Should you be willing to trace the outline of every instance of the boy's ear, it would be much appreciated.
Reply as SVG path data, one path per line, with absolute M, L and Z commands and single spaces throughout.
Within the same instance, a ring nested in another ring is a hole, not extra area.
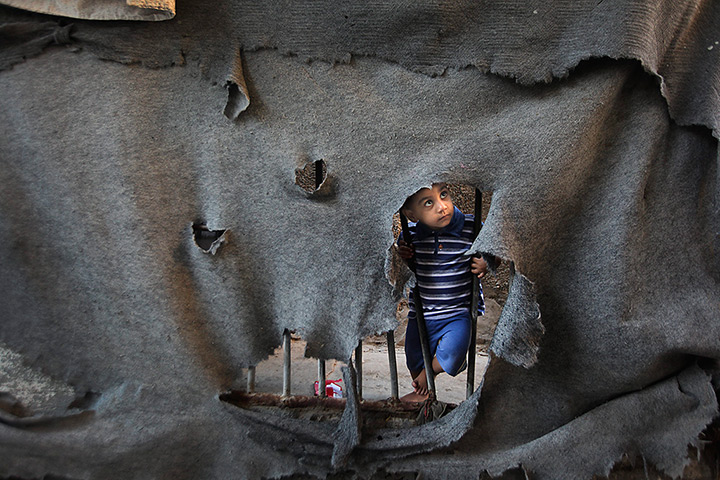
M 417 217 L 411 209 L 407 208 L 402 208 L 401 211 L 411 222 L 418 222 L 418 218 Z

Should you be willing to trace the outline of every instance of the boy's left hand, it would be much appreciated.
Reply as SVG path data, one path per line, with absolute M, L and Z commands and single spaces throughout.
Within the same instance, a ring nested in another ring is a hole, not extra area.
M 471 262 L 470 271 L 480 279 L 484 277 L 487 272 L 488 266 L 487 262 L 481 257 L 477 257 L 473 256 Z

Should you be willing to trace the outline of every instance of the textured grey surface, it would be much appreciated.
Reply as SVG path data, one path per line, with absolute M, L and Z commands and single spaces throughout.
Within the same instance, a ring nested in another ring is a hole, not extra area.
M 160 21 L 169 19 L 174 16 L 175 0 L 38 0 L 2 0 L 2 4 L 31 11 L 40 13 L 92 20 L 123 20 L 146 21 Z
M 0 422 L 0 475 L 42 477 L 46 472 L 76 478 L 259 478 L 306 472 L 323 477 L 333 470 L 331 454 L 338 451 L 348 476 L 382 469 L 425 472 L 431 478 L 476 478 L 484 469 L 495 475 L 519 465 L 540 478 L 583 478 L 605 473 L 624 452 L 641 454 L 671 476 L 681 473 L 688 447 L 717 413 L 717 399 L 697 359 L 720 358 L 718 301 L 720 289 L 717 147 L 720 5 L 714 2 L 507 2 L 379 3 L 181 2 L 173 21 L 152 23 L 74 21 L 0 8 L 0 33 L 15 39 L 0 45 L 0 160 L 0 291 L 4 292 L 0 340 L 29 367 L 69 386 L 81 399 L 66 414 Z M 288 328 L 308 340 L 308 354 L 347 360 L 360 338 L 395 327 L 393 287 L 385 276 L 393 213 L 416 188 L 439 179 L 494 191 L 491 209 L 475 248 L 514 261 L 518 272 L 496 334 L 484 386 L 449 416 L 421 427 L 358 438 L 356 429 L 242 410 L 218 401 L 219 392 L 242 386 L 241 369 L 268 356 Z M 319 191 L 309 194 L 295 184 L 295 170 L 322 158 L 328 175 Z M 227 232 L 213 256 L 196 247 L 192 224 Z M 73 41 L 61 48 L 53 33 L 52 22 Z

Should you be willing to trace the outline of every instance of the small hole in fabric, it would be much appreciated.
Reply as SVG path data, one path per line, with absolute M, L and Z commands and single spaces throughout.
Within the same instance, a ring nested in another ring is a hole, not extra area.
M 204 223 L 196 224 L 198 223 L 192 225 L 194 241 L 199 248 L 205 252 L 214 254 L 217 250 L 224 239 L 223 236 L 226 231 L 225 229 L 219 230 L 210 230 Z
M 302 169 L 298 168 L 296 171 L 295 183 L 308 193 L 312 193 L 316 192 L 327 178 L 327 166 L 324 160 L 321 159 L 316 161 L 307 163 Z

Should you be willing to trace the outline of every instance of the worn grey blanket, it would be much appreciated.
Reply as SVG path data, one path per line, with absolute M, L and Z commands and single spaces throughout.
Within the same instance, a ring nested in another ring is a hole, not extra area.
M 174 19 L 162 22 L 94 21 L 63 18 L 0 6 L 0 280 L 1 304 L 0 342 L 33 369 L 62 382 L 77 398 L 69 409 L 0 417 L 0 476 L 90 478 L 255 478 L 302 474 L 370 477 L 374 472 L 423 472 L 427 478 L 475 478 L 520 467 L 534 478 L 586 478 L 607 473 L 623 454 L 639 455 L 671 476 L 679 476 L 700 433 L 718 413 L 711 377 L 720 352 L 720 197 L 717 144 L 720 110 L 720 3 L 711 1 L 399 2 L 282 2 L 226 0 L 178 2 Z M 339 426 L 241 410 L 218 400 L 219 393 L 242 385 L 241 370 L 268 357 L 288 328 L 307 340 L 310 357 L 348 359 L 360 339 L 395 327 L 394 306 L 405 280 L 389 273 L 392 216 L 409 193 L 434 181 L 463 183 L 494 192 L 490 213 L 473 249 L 514 261 L 517 272 L 491 346 L 493 354 L 482 388 L 448 416 L 423 426 L 364 438 L 359 433 L 354 400 Z M 296 169 L 323 159 L 328 174 L 319 190 L 308 193 L 295 184 Z M 226 232 L 208 253 L 194 241 L 193 223 Z

